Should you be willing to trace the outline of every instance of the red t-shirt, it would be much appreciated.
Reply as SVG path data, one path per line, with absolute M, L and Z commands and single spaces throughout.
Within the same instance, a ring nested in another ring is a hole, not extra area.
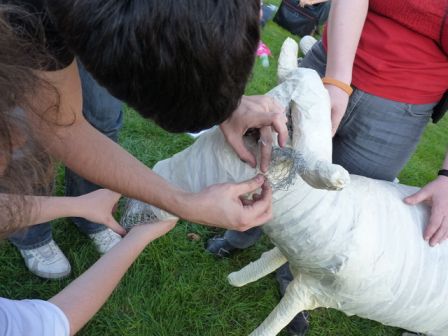
M 448 8 L 448 0 L 370 0 L 368 14 L 364 25 L 353 65 L 352 84 L 363 91 L 385 98 L 397 101 L 415 104 L 433 103 L 439 101 L 444 93 L 448 88 L 448 35 L 446 19 L 446 12 Z M 325 28 L 323 42 L 326 49 L 327 32 Z

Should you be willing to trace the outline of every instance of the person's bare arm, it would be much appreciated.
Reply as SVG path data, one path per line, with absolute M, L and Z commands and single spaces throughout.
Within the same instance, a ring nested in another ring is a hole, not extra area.
M 50 299 L 49 301 L 59 307 L 65 313 L 70 325 L 70 334 L 74 335 L 88 322 L 107 300 L 127 270 L 142 251 L 148 243 L 163 235 L 174 227 L 176 220 L 169 220 L 167 221 L 141 225 L 133 228 L 122 240 L 85 272 L 59 293 Z
M 331 77 L 347 84 L 351 84 L 353 64 L 356 52 L 367 13 L 369 1 L 367 0 L 348 1 L 344 0 L 333 0 L 331 6 L 328 22 L 328 41 L 326 77 Z M 347 106 L 349 97 L 347 93 L 335 86 L 331 85 L 326 85 L 330 95 L 332 110 L 332 127 L 334 135 L 345 113 Z
M 180 217 L 203 224 L 240 230 L 245 230 L 253 226 L 262 224 L 271 218 L 271 190 L 266 189 L 261 199 L 251 206 L 244 206 L 238 197 L 244 193 L 256 190 L 264 183 L 264 179 L 259 177 L 239 185 L 223 184 L 211 187 L 199 193 L 186 192 L 168 183 L 118 145 L 99 132 L 86 121 L 82 114 L 82 104 L 81 87 L 76 62 L 74 62 L 68 67 L 59 71 L 41 73 L 41 77 L 47 80 L 59 91 L 59 111 L 48 109 L 55 100 L 54 92 L 43 88 L 34 101 L 36 111 L 46 111 L 45 117 L 57 121 L 58 125 L 54 123 L 49 126 L 32 113 L 35 128 L 41 130 L 39 136 L 52 155 L 61 160 L 71 169 L 88 180 L 132 198 L 138 199 L 168 211 Z

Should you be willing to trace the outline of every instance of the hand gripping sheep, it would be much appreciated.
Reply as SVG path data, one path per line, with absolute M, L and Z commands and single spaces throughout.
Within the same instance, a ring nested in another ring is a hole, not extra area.
M 289 145 L 293 153 L 285 159 L 274 160 L 267 177 L 275 184 L 285 170 L 300 174 L 286 190 L 274 190 L 273 217 L 263 228 L 276 247 L 262 255 L 260 259 L 229 275 L 229 282 L 235 286 L 241 286 L 259 279 L 289 261 L 294 278 L 280 302 L 266 319 L 251 335 L 263 336 L 276 335 L 298 312 L 319 307 L 330 307 L 389 325 L 437 336 L 448 335 L 448 243 L 431 248 L 422 238 L 423 229 L 428 220 L 429 210 L 424 205 L 410 206 L 402 202 L 403 198 L 415 192 L 416 188 L 347 174 L 342 167 L 331 164 L 331 129 L 329 97 L 317 74 L 312 70 L 296 68 L 297 45 L 291 40 L 286 40 L 279 61 L 279 79 L 284 82 L 268 93 L 284 105 L 290 107 L 292 124 L 292 138 Z M 169 159 L 159 162 L 154 169 L 157 173 L 186 190 L 197 191 L 213 183 L 242 181 L 254 176 L 256 170 L 243 163 L 226 143 L 218 127 L 204 134 L 190 147 Z M 146 211 L 155 213 L 159 219 L 170 215 L 164 212 L 146 205 Z

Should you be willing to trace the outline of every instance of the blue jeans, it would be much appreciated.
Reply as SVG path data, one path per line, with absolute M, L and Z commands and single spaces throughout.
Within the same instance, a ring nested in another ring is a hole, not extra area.
M 376 96 L 355 88 L 349 100 L 348 107 L 335 136 L 333 140 L 333 162 L 344 167 L 349 173 L 382 180 L 393 181 L 407 162 L 414 151 L 426 126 L 430 119 L 433 108 L 437 102 L 430 104 L 410 104 L 394 101 Z M 315 69 L 323 78 L 326 68 L 326 54 L 321 42 L 317 42 L 300 63 L 301 67 Z M 255 244 L 261 235 L 261 228 L 255 228 L 242 232 L 228 230 L 224 235 L 228 242 L 235 247 L 243 249 Z
M 114 141 L 118 141 L 118 133 L 122 126 L 123 117 L 122 106 L 122 102 L 111 96 L 106 89 L 100 86 L 78 61 L 79 72 L 82 86 L 83 104 L 83 114 L 87 121 L 102 133 Z M 51 241 L 52 237 L 51 228 L 51 224 L 49 222 L 37 225 L 11 235 L 9 239 L 15 246 L 21 249 L 33 249 L 44 245 Z M 101 187 L 88 181 L 66 168 L 65 171 L 65 192 L 66 196 L 77 196 L 88 193 Z M 107 228 L 103 225 L 93 223 L 81 218 L 72 218 L 73 222 L 83 233 L 88 234 L 99 232 Z

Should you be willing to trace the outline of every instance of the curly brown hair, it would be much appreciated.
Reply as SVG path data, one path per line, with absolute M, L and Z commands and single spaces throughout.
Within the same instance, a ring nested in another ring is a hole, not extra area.
M 43 44 L 34 42 L 38 39 L 44 38 L 43 31 L 39 22 L 35 21 L 33 16 L 16 7 L 4 5 L 0 5 L 0 138 L 0 203 L 0 238 L 23 227 L 29 220 L 30 211 L 33 204 L 25 195 L 46 195 L 50 193 L 53 177 L 53 163 L 47 151 L 40 145 L 30 124 L 27 117 L 33 110 L 32 98 L 39 86 L 44 85 L 48 86 L 29 65 L 41 64 L 44 69 L 44 64 L 50 60 L 43 50 L 39 50 L 34 47 Z M 21 29 L 13 24 L 18 20 L 27 24 L 27 30 Z

